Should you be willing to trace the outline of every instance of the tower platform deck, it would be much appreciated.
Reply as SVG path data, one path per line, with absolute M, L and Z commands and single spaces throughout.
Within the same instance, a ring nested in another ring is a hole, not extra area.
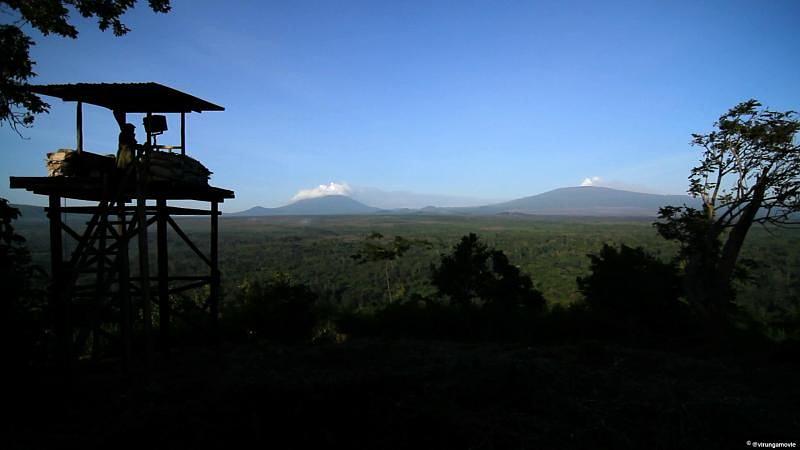
M 136 183 L 130 183 L 121 190 L 117 183 L 110 181 L 105 186 L 103 178 L 91 177 L 10 177 L 10 189 L 23 189 L 41 195 L 52 196 L 91 201 L 99 201 L 106 200 L 119 194 L 129 202 L 137 197 Z M 222 202 L 226 199 L 234 199 L 234 191 L 206 185 L 161 181 L 151 181 L 146 184 L 146 199 L 161 200 L 192 200 L 210 202 Z

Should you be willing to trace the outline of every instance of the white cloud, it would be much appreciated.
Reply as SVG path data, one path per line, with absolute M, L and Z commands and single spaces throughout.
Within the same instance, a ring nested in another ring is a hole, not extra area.
M 581 186 L 599 186 L 603 185 L 603 183 L 601 177 L 597 176 L 592 176 L 594 177 L 588 177 L 583 180 L 580 185 Z
M 352 192 L 352 190 L 346 182 L 342 183 L 331 182 L 328 184 L 323 184 L 311 189 L 303 189 L 293 196 L 291 200 L 293 202 L 301 200 L 333 195 L 340 195 L 349 196 Z
M 502 201 L 506 199 L 495 199 L 477 198 L 436 194 L 421 193 L 408 191 L 386 191 L 378 188 L 359 186 L 352 186 L 345 182 L 332 182 L 312 188 L 299 190 L 291 199 L 289 203 L 301 200 L 334 195 L 344 195 L 370 206 L 386 209 L 405 208 L 417 209 L 428 206 L 449 207 L 478 206 Z
M 602 187 L 633 192 L 660 194 L 662 193 L 645 185 L 633 183 L 624 182 L 616 180 L 608 180 L 599 176 L 593 176 L 591 177 L 587 177 L 581 182 L 580 186 L 587 186 Z

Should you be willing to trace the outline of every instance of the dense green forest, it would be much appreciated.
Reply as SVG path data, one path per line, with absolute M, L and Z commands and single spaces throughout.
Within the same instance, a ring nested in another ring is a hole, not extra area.
M 503 215 L 491 217 L 406 216 L 323 216 L 244 218 L 226 218 L 221 221 L 220 256 L 224 300 L 235 301 L 238 292 L 248 283 L 272 279 L 275 273 L 287 274 L 294 282 L 306 285 L 319 296 L 319 303 L 336 309 L 369 311 L 388 303 L 386 276 L 387 268 L 394 302 L 432 295 L 435 290 L 430 282 L 431 267 L 467 233 L 475 233 L 488 245 L 504 252 L 513 264 L 529 275 L 550 305 L 569 305 L 582 298 L 575 279 L 588 274 L 591 263 L 587 255 L 599 252 L 603 244 L 625 244 L 632 247 L 642 247 L 667 262 L 675 256 L 678 247 L 658 236 L 650 220 L 547 217 Z M 798 312 L 800 300 L 800 229 L 766 230 L 760 227 L 752 229 L 742 257 L 749 261 L 747 279 L 738 283 L 738 302 L 760 320 L 769 321 Z M 393 261 L 359 263 L 351 257 L 363 248 L 369 235 L 376 232 L 388 238 L 398 236 L 421 243 Z M 26 237 L 34 261 L 47 269 L 49 254 L 46 223 L 22 220 L 17 225 L 18 232 Z M 171 273 L 180 274 L 205 270 L 203 264 L 171 229 L 169 243 Z M 208 219 L 184 218 L 179 223 L 204 249 L 208 247 Z M 80 216 L 67 216 L 69 222 L 78 222 Z

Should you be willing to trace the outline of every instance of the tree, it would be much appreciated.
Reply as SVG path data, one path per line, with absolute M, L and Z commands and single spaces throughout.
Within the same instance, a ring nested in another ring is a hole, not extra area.
M 42 271 L 31 263 L 31 258 L 23 237 L 17 234 L 12 222 L 20 217 L 19 209 L 9 206 L 6 199 L 0 199 L 0 286 L 3 290 L 3 298 L 0 307 L 0 340 L 5 358 L 14 362 L 21 362 L 31 360 L 35 350 L 43 345 L 46 332 L 43 326 L 45 305 L 43 292 L 32 281 L 36 275 L 42 275 Z
M 623 245 L 617 248 L 604 244 L 599 253 L 587 255 L 591 261 L 591 274 L 585 277 L 578 277 L 577 284 L 591 312 L 597 317 L 616 327 L 621 327 L 629 332 L 648 332 L 654 330 L 666 331 L 679 326 L 676 322 L 682 315 L 685 304 L 679 301 L 682 292 L 680 278 L 676 265 L 663 262 L 640 247 L 634 248 Z
M 388 299 L 391 304 L 393 301 L 393 296 L 390 279 L 390 271 L 393 261 L 401 257 L 415 245 L 421 245 L 430 246 L 426 241 L 415 241 L 409 240 L 400 236 L 395 236 L 393 240 L 385 242 L 382 234 L 374 232 L 367 237 L 363 248 L 357 253 L 350 257 L 360 264 L 368 262 L 384 262 L 384 272 Z
M 702 211 L 689 207 L 667 207 L 660 210 L 660 222 L 655 224 L 659 233 L 665 238 L 679 242 L 681 246 L 680 255 L 685 264 L 686 293 L 690 302 L 708 315 L 725 315 L 733 306 L 734 294 L 732 282 L 736 274 L 739 256 L 749 230 L 753 224 L 781 226 L 799 224 L 797 215 L 800 210 L 800 147 L 795 139 L 800 127 L 795 111 L 778 112 L 763 108 L 757 100 L 749 100 L 733 107 L 715 123 L 715 130 L 707 134 L 693 134 L 692 145 L 704 149 L 700 164 L 691 170 L 689 193 L 703 202 Z
M 495 309 L 511 310 L 519 308 L 528 308 L 539 310 L 544 307 L 545 301 L 540 291 L 534 288 L 531 278 L 520 271 L 518 267 L 511 265 L 507 257 L 502 251 L 491 249 L 480 241 L 475 233 L 469 233 L 453 249 L 452 254 L 442 256 L 440 266 L 432 268 L 432 282 L 441 295 L 447 296 L 454 304 L 464 307 L 470 307 L 478 302 Z
M 21 28 L 27 24 L 45 35 L 55 34 L 63 37 L 76 38 L 79 31 L 69 22 L 70 8 L 86 18 L 97 18 L 99 28 L 104 31 L 110 28 L 116 36 L 124 35 L 130 30 L 121 20 L 121 16 L 136 4 L 138 0 L 0 0 L 0 6 L 7 13 L 18 18 L 13 24 L 0 24 L 0 64 L 2 75 L 0 82 L 0 124 L 6 123 L 14 130 L 19 133 L 18 127 L 30 127 L 33 123 L 35 114 L 47 112 L 50 106 L 30 91 L 29 80 L 37 75 L 32 71 L 35 62 L 31 60 L 29 51 L 34 42 Z M 155 13 L 166 13 L 171 9 L 170 0 L 148 0 L 149 6 Z
M 20 135 L 19 127 L 30 127 L 34 121 L 34 115 L 48 111 L 49 105 L 31 92 L 29 80 L 37 75 L 32 71 L 35 62 L 31 60 L 29 51 L 34 42 L 21 28 L 29 26 L 47 36 L 51 34 L 75 39 L 79 32 L 69 21 L 70 9 L 87 18 L 97 18 L 99 28 L 104 31 L 110 27 L 116 36 L 125 35 L 130 29 L 121 22 L 121 16 L 136 4 L 138 0 L 0 0 L 0 13 L 17 18 L 10 24 L 0 24 L 0 125 L 7 124 Z M 6 199 L 0 197 L 0 229 L 2 236 L 0 247 L 0 261 L 2 265 L 3 285 L 8 285 L 12 281 L 22 283 L 17 285 L 24 286 L 31 274 L 32 269 L 19 236 L 15 235 L 11 223 L 19 214 L 18 210 L 9 206 Z M 156 13 L 167 13 L 170 9 L 170 0 L 148 0 L 150 8 Z M 10 293 L 15 300 L 24 298 L 15 291 Z M 25 306 L 21 310 L 30 311 L 31 307 Z M 23 304 L 16 302 L 14 308 Z M 24 289 L 20 292 L 31 293 Z

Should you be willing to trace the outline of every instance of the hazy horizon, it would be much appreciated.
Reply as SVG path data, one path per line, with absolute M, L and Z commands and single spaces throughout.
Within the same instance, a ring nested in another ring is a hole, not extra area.
M 387 210 L 397 210 L 406 209 L 417 210 L 429 207 L 443 208 L 474 207 L 488 206 L 536 196 L 563 189 L 590 187 L 611 189 L 635 193 L 642 193 L 663 196 L 676 196 L 685 195 L 688 199 L 688 194 L 664 194 L 638 191 L 630 188 L 583 184 L 576 186 L 566 186 L 519 197 L 506 199 L 484 199 L 436 194 L 429 194 L 404 191 L 384 191 L 376 188 L 352 187 L 345 185 L 348 189 L 343 191 L 338 183 L 331 183 L 306 190 L 301 190 L 292 198 L 274 205 L 257 204 L 239 209 L 227 209 L 227 213 L 237 213 L 256 208 L 272 209 L 290 205 L 296 202 L 330 196 L 342 196 L 350 198 L 370 207 Z M 40 200 L 46 197 L 36 196 L 33 203 L 11 202 L 12 205 L 46 207 L 46 203 Z M 95 203 L 74 199 L 70 199 L 70 205 L 91 205 Z M 174 204 L 191 204 L 193 201 L 173 201 Z

